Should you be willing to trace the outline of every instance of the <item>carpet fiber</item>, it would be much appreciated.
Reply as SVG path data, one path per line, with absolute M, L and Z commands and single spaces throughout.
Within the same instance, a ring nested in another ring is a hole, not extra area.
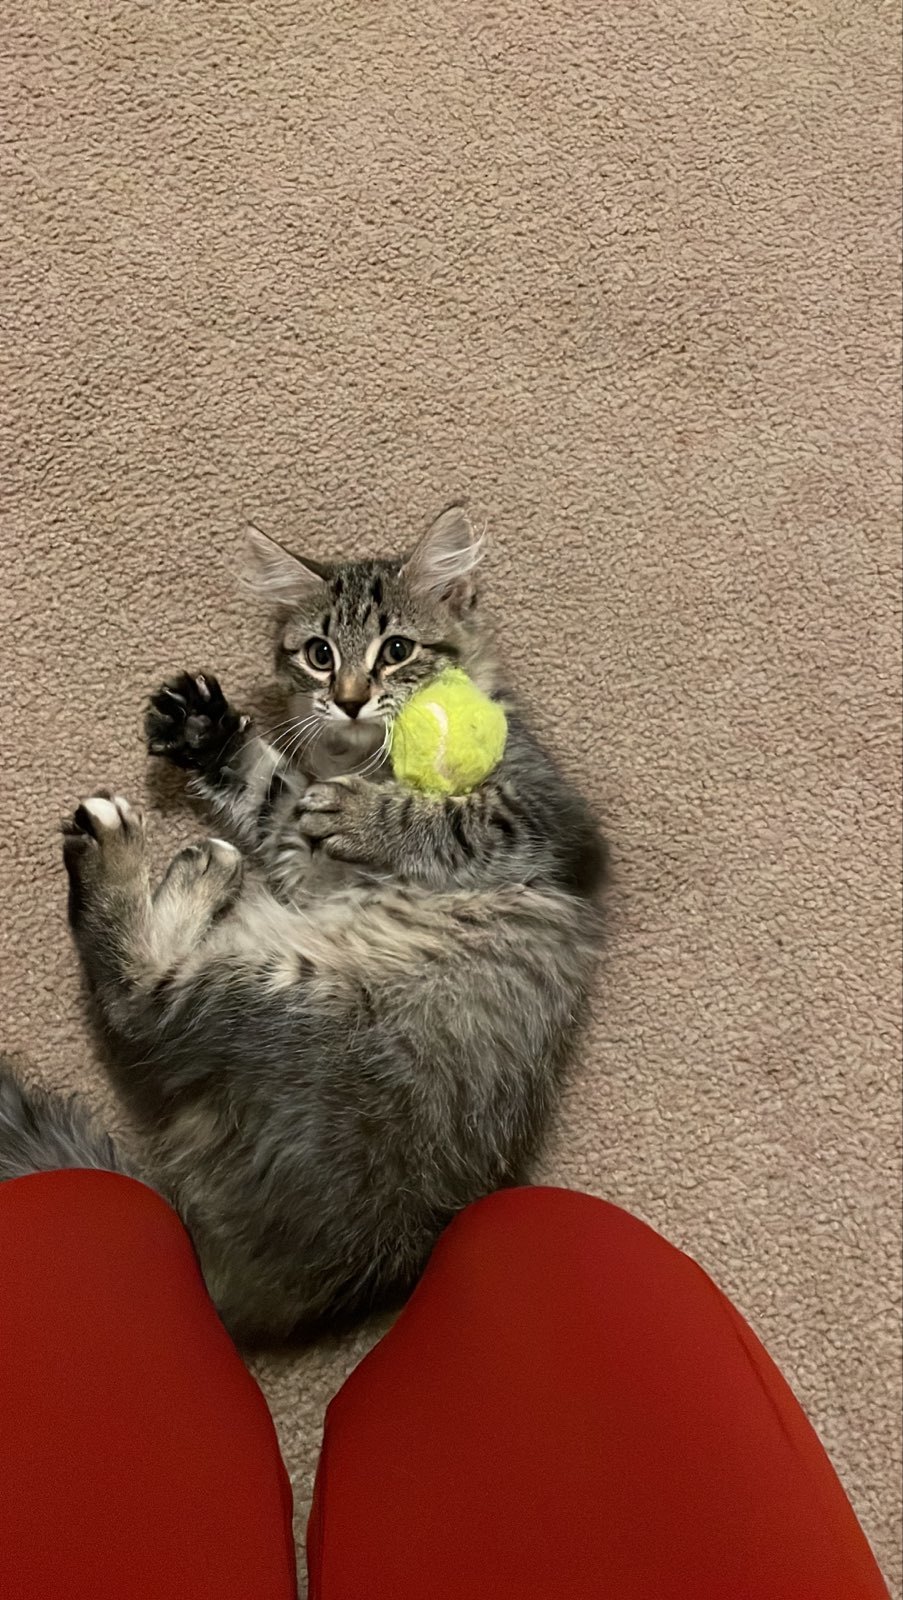
M 57 821 L 81 794 L 109 781 L 136 797 L 147 788 L 138 724 L 143 696 L 170 668 L 213 667 L 241 698 L 267 670 L 263 621 L 235 583 L 244 518 L 318 556 L 397 548 L 452 496 L 464 492 L 493 539 L 486 598 L 540 725 L 604 816 L 617 859 L 611 935 L 594 1014 L 543 1174 L 628 1205 L 697 1257 L 746 1312 L 818 1425 L 892 1584 L 899 1585 L 899 793 L 897 216 L 899 8 L 882 0 L 749 0 L 749 4 L 496 0 L 475 4 L 189 0 L 179 5 L 33 2 L 4 16 L 1 54 L 3 565 L 0 589 L 3 1044 L 42 1078 L 111 1103 L 84 1027 L 65 919 Z M 305 1511 L 324 1404 L 373 1334 L 259 1366 Z M 160 861 L 194 825 L 152 795 Z

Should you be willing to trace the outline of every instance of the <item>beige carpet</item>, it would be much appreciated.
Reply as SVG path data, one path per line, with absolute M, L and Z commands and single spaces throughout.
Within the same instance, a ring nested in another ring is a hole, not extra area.
M 55 826 L 78 795 L 105 781 L 142 793 L 141 698 L 167 669 L 207 663 L 241 694 L 265 668 L 264 626 L 234 581 L 244 516 L 317 555 L 393 548 L 458 491 L 491 529 L 490 601 L 539 722 L 605 816 L 618 860 L 610 945 L 595 1018 L 544 1173 L 629 1205 L 700 1259 L 746 1311 L 815 1419 L 892 1583 L 899 1585 L 900 772 L 898 670 L 898 7 L 883 0 L 495 1 L 460 5 L 330 0 L 119 5 L 36 0 L 3 16 L 1 93 L 3 558 L 0 580 L 3 1040 L 45 1079 L 106 1095 L 79 1010 Z M 304 1515 L 324 1404 L 366 1343 L 364 1339 L 261 1368 Z M 176 813 L 156 819 L 161 856 L 190 825 Z

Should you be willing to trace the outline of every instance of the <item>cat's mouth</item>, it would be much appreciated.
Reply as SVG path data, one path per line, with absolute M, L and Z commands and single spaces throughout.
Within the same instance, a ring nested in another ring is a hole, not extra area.
M 358 726 L 376 723 L 383 725 L 391 718 L 391 707 L 379 698 L 372 698 L 363 702 L 341 703 L 334 701 L 325 701 L 326 713 L 328 718 L 342 726 Z
M 322 777 L 345 775 L 376 776 L 388 761 L 391 718 L 372 716 L 362 721 L 357 719 L 322 717 L 297 754 L 300 765 Z
M 321 776 L 355 772 L 370 775 L 381 771 L 388 759 L 391 728 L 400 708 L 395 697 L 382 692 L 353 707 L 355 716 L 329 698 L 298 697 L 293 704 L 294 715 L 275 734 L 274 741 L 283 758 Z

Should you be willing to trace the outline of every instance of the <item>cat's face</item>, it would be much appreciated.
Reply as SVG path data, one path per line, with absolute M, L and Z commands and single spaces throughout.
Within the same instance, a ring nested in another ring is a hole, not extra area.
M 290 555 L 261 534 L 251 534 L 252 586 L 273 604 L 277 612 L 277 665 L 292 694 L 297 751 L 320 744 L 363 755 L 383 747 L 391 722 L 412 693 L 451 664 L 460 664 L 479 681 L 489 671 L 484 636 L 476 621 L 474 573 L 481 551 L 469 520 L 461 507 L 452 507 L 438 518 L 408 557 L 321 565 Z

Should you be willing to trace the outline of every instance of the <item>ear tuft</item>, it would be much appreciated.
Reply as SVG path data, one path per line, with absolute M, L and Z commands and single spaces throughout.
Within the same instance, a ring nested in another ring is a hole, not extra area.
M 313 561 L 296 557 L 256 527 L 249 525 L 246 531 L 246 560 L 243 573 L 244 585 L 259 599 L 277 608 L 292 607 L 317 583 L 328 581 L 330 574 L 329 567 Z
M 463 611 L 472 601 L 475 589 L 474 574 L 483 554 L 484 537 L 476 535 L 464 505 L 452 505 L 440 514 L 420 540 L 402 568 L 402 573 L 413 591 L 425 598 L 449 604 L 457 611 Z

